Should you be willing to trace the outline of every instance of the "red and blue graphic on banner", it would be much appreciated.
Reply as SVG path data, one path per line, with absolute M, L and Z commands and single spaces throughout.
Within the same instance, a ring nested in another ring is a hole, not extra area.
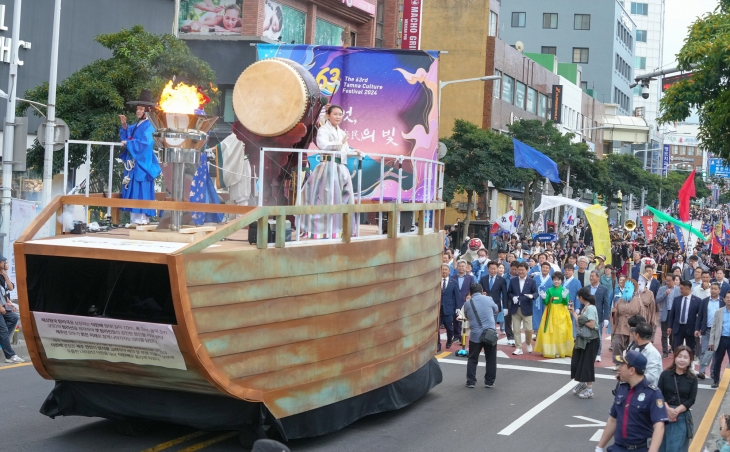
M 301 64 L 314 76 L 320 88 L 320 94 L 329 98 L 331 103 L 344 107 L 344 117 L 341 127 L 348 133 L 350 146 L 361 150 L 366 155 L 363 164 L 363 199 L 380 199 L 380 157 L 368 157 L 367 153 L 414 157 L 432 160 L 437 159 L 438 143 L 438 52 L 433 52 L 349 47 L 345 49 L 340 47 L 301 45 L 259 45 L 257 47 L 259 60 L 271 58 L 286 58 Z M 420 162 L 414 165 L 404 159 L 403 164 L 403 181 L 401 196 L 404 201 L 412 199 L 415 178 L 415 200 L 424 201 L 425 176 L 430 172 L 432 181 L 436 180 L 436 166 Z M 397 158 L 385 158 L 386 179 L 383 188 L 383 199 L 397 199 L 398 181 Z M 347 164 L 352 174 L 356 167 L 356 159 L 352 156 Z M 310 165 L 317 166 L 319 156 L 309 157 Z M 352 183 L 357 187 L 356 176 Z M 431 181 L 429 192 L 434 189 Z

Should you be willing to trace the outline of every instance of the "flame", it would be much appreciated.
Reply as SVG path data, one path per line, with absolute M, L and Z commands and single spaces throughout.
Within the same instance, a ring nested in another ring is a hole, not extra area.
M 179 83 L 173 87 L 173 82 L 169 81 L 163 90 L 160 99 L 160 109 L 167 113 L 195 114 L 195 110 L 201 107 L 205 102 L 205 96 L 199 92 L 196 86 Z

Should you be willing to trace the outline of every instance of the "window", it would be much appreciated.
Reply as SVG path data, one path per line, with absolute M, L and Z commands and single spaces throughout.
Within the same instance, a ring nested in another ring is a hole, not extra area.
M 573 48 L 573 57 L 572 62 L 575 63 L 588 63 L 589 57 L 589 49 L 587 48 Z
M 648 5 L 647 3 L 643 3 L 631 2 L 631 14 L 638 15 L 642 15 L 647 16 L 648 14 Z
M 282 13 L 282 22 L 287 25 L 281 29 L 280 42 L 288 44 L 303 44 L 305 39 L 306 17 L 306 13 L 280 4 Z
M 230 123 L 234 123 L 236 119 L 233 107 L 233 101 L 232 103 L 233 95 L 233 88 L 225 89 L 225 96 L 223 104 L 223 121 Z
M 543 28 L 546 29 L 557 29 L 558 27 L 558 14 L 556 13 L 544 13 L 543 16 Z
M 513 103 L 514 87 L 514 79 L 504 74 L 503 78 L 502 96 L 502 100 L 506 102 L 511 104 Z
M 552 46 L 542 46 L 541 49 L 541 53 L 543 54 L 547 54 L 556 55 L 556 47 Z
M 512 15 L 512 21 L 511 26 L 514 27 L 525 27 L 526 19 L 526 13 L 524 12 L 513 12 Z
M 315 45 L 336 46 L 343 46 L 343 40 L 344 28 L 318 18 L 316 21 L 315 38 Z
M 497 36 L 498 24 L 498 16 L 495 12 L 491 11 L 490 12 L 489 32 L 489 36 Z
M 636 41 L 638 42 L 642 42 L 646 43 L 647 41 L 647 30 L 636 30 Z
M 532 114 L 536 114 L 537 104 L 537 90 L 528 87 L 527 92 L 527 103 L 526 110 Z
M 646 57 L 637 57 L 639 56 L 635 57 L 635 69 L 646 69 Z
M 686 150 L 685 146 L 679 146 L 680 151 L 680 155 L 686 155 Z
M 526 88 L 525 84 L 520 82 L 516 82 L 515 97 L 515 105 L 523 109 L 525 108 L 525 98 Z
M 642 86 L 640 85 L 636 85 L 633 90 L 634 96 L 641 96 L 642 92 Z
M 676 145 L 672 145 L 674 146 L 671 146 L 672 153 L 673 155 L 677 155 L 678 153 L 678 149 Z
M 493 80 L 493 96 L 496 100 L 500 98 L 501 86 L 501 79 L 495 79 L 497 80 Z M 501 76 L 502 75 L 500 71 L 495 71 L 494 75 Z
M 694 156 L 694 148 L 689 146 L 687 148 L 687 155 L 690 156 Z
M 590 30 L 590 14 L 574 14 L 574 30 Z
M 377 0 L 376 19 L 375 42 L 375 48 L 380 48 L 384 47 L 384 18 L 385 0 Z
M 581 81 L 581 89 L 585 91 L 586 90 L 588 89 L 588 82 L 586 81 Z
M 547 109 L 547 103 L 548 97 L 540 93 L 539 95 L 538 112 L 538 116 L 543 117 L 547 117 L 548 114 Z

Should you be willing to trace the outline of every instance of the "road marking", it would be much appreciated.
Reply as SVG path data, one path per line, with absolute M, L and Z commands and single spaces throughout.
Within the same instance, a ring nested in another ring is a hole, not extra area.
M 22 363 L 5 366 L 0 367 L 0 370 L 4 370 L 14 368 L 28 366 L 33 364 L 30 362 L 26 362 L 28 363 Z
M 572 390 L 575 385 L 575 382 L 571 380 L 561 388 L 546 399 L 541 402 L 520 417 L 497 434 L 501 435 L 509 436 L 545 409 L 564 395 Z
M 726 368 L 724 374 L 716 391 L 706 411 L 690 445 L 689 452 L 700 452 L 702 449 L 714 422 L 721 403 L 730 383 L 730 370 Z
M 436 359 L 439 360 L 444 357 L 449 355 L 453 352 L 444 352 L 437 355 L 436 354 Z
M 543 368 L 523 366 L 508 364 L 497 364 L 497 369 L 505 369 L 526 371 L 543 373 L 547 373 L 563 375 L 570 375 L 570 371 L 548 368 Z M 439 359 L 439 363 L 466 365 L 468 361 L 453 359 Z M 600 379 L 615 380 L 615 375 L 610 375 L 595 373 L 595 378 Z M 712 389 L 710 385 L 698 385 L 698 389 Z M 478 362 L 478 367 L 485 367 L 485 362 Z
M 583 416 L 572 416 L 575 418 L 583 420 L 590 422 L 590 424 L 571 424 L 566 426 L 571 428 L 594 427 L 606 427 L 606 422 L 599 420 L 594 419 Z
M 196 438 L 205 434 L 207 432 L 198 431 L 193 433 L 177 438 L 147 449 L 146 449 L 141 452 L 158 452 L 169 448 L 190 440 Z
M 604 431 L 604 429 L 598 429 L 596 433 L 591 437 L 589 441 L 593 442 L 597 442 L 600 441 Z
M 229 432 L 210 439 L 179 450 L 178 452 L 194 452 L 209 446 L 216 443 L 223 441 L 238 435 L 238 432 Z

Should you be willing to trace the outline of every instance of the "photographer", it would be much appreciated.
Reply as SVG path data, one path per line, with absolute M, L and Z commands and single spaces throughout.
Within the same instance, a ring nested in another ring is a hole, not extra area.
M 8 261 L 4 256 L 0 255 L 0 346 L 2 347 L 6 363 L 21 363 L 26 361 L 17 355 L 11 347 L 10 340 L 14 332 L 19 319 L 17 307 L 10 301 L 10 293 L 15 287 L 7 273 L 9 269 Z

